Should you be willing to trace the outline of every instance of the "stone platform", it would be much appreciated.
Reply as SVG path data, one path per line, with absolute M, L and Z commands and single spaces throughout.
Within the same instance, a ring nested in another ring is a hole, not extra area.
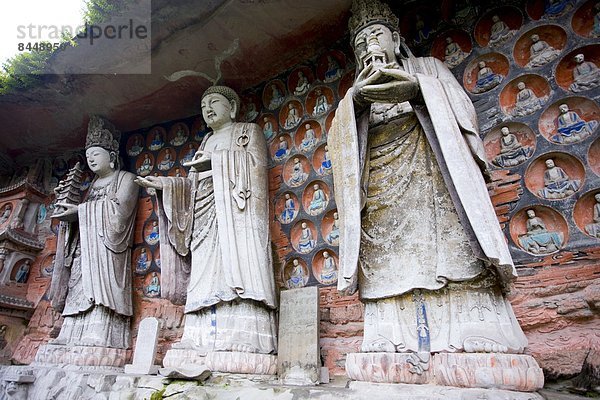
M 544 387 L 544 378 L 542 370 L 533 357 L 527 355 L 492 353 L 440 353 L 432 355 L 428 363 L 420 363 L 415 354 L 397 353 L 348 353 L 346 361 L 346 370 L 350 378 L 357 381 L 362 381 L 384 383 L 429 384 L 468 388 L 498 389 L 525 392 L 532 392 Z
M 125 364 L 130 355 L 131 350 L 102 347 L 88 346 L 71 346 L 46 344 L 39 347 L 33 363 L 45 365 L 66 365 L 78 367 L 103 367 L 122 368 Z
M 177 368 L 192 365 L 204 364 L 209 369 L 214 372 L 221 372 L 247 374 L 268 375 L 275 375 L 277 372 L 277 356 L 257 353 L 235 352 L 209 352 L 205 355 L 193 349 L 175 349 L 168 350 L 162 363 L 165 368 Z
M 167 399 L 230 400 L 282 400 L 299 399 L 326 400 L 454 400 L 544 400 L 538 393 L 514 392 L 496 389 L 469 389 L 430 385 L 382 384 L 363 382 L 348 382 L 346 378 L 337 377 L 332 383 L 313 387 L 302 387 L 278 385 L 274 376 L 241 375 L 216 373 L 207 381 L 202 384 L 194 380 L 186 381 L 169 379 L 156 376 L 139 376 L 120 374 L 93 373 L 78 371 L 66 371 L 60 368 L 0 367 L 0 382 L 9 374 L 15 375 L 15 368 L 32 370 L 36 382 L 24 385 L 19 389 L 25 391 L 26 398 L 33 400 L 45 400 L 53 398 L 101 399 L 148 399 L 154 396 Z

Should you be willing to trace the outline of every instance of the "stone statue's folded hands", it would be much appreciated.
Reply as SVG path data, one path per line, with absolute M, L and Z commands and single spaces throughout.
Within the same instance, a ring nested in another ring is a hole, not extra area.
M 374 70 L 369 66 L 360 73 L 355 86 L 355 98 L 360 103 L 368 102 L 369 103 L 398 103 L 410 100 L 417 96 L 418 92 L 418 85 L 416 79 L 408 73 L 396 67 L 388 66 Z

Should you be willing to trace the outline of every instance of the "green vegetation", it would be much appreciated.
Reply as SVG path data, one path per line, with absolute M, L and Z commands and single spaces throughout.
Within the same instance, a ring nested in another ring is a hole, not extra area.
M 26 48 L 31 51 L 24 51 L 18 54 L 4 63 L 0 69 L 0 95 L 22 91 L 41 85 L 51 57 L 57 52 L 62 51 L 51 47 L 53 45 L 45 46 L 39 43 L 39 46 L 45 48 L 41 51 L 37 46 L 32 49 Z M 131 0 L 84 0 L 84 22 L 88 24 L 98 24 L 106 21 L 113 15 L 123 10 Z M 61 39 L 61 47 L 72 46 L 76 46 L 76 39 L 64 36 Z

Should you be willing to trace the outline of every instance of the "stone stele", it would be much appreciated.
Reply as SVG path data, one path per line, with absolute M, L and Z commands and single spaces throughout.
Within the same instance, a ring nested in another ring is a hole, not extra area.
M 135 349 L 133 359 L 133 363 L 125 365 L 124 370 L 126 374 L 155 374 L 158 372 L 159 366 L 153 364 L 156 354 L 159 330 L 159 320 L 153 317 L 143 318 L 139 326 Z
M 320 367 L 319 332 L 319 291 L 317 287 L 302 288 L 282 291 L 280 301 L 279 338 L 278 373 L 280 381 L 285 384 L 300 385 L 313 385 L 319 383 Z

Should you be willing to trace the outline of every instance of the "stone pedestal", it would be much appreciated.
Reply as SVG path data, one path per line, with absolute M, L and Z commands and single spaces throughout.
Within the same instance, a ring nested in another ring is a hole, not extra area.
M 128 357 L 128 350 L 102 347 L 88 346 L 70 346 L 46 344 L 39 347 L 34 361 L 36 364 L 65 365 L 86 367 L 107 367 L 122 368 L 125 364 Z
M 248 374 L 271 375 L 276 374 L 277 368 L 277 356 L 257 353 L 235 352 L 210 352 L 204 356 L 198 351 L 191 349 L 172 349 L 167 352 L 163 361 L 163 365 L 168 368 L 180 368 L 196 364 L 204 364 L 209 369 L 214 372 L 223 372 Z
M 429 363 L 419 363 L 415 355 L 403 353 L 351 353 L 347 355 L 346 368 L 349 377 L 354 380 L 383 383 L 429 384 L 468 388 L 501 389 L 505 390 L 529 392 L 535 391 L 543 387 L 544 381 L 543 372 L 533 357 L 527 355 L 492 353 L 441 353 L 432 355 Z

